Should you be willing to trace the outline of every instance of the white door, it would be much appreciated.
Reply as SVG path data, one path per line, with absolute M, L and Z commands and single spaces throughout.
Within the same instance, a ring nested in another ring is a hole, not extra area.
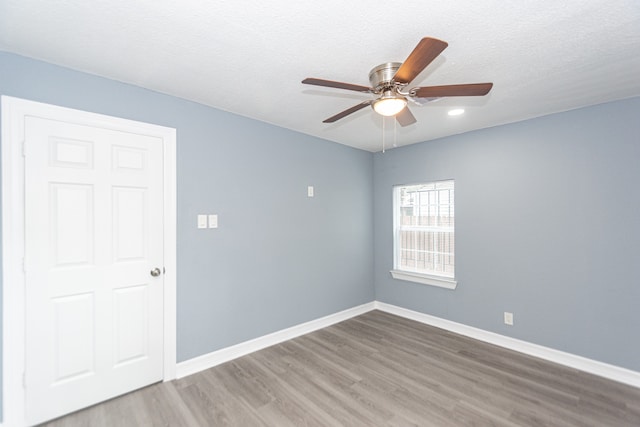
M 161 139 L 156 137 L 35 117 L 25 117 L 25 255 L 26 289 L 25 355 L 26 417 L 29 424 L 43 422 L 161 380 L 163 375 L 163 147 Z

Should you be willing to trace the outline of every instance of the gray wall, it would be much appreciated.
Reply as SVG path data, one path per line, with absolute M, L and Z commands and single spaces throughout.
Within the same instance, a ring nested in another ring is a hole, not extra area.
M 0 94 L 12 96 L 177 128 L 178 222 L 177 226 L 178 280 L 178 362 L 374 300 L 372 256 L 372 154 L 147 90 L 17 56 L 0 52 Z M 197 213 L 218 213 L 220 226 L 217 230 L 196 230 Z M 315 186 L 315 198 L 307 198 L 307 185 Z
M 636 188 L 640 180 L 640 97 L 386 151 L 374 155 L 151 91 L 0 52 L 0 94 L 8 95 L 172 127 L 178 129 L 178 361 L 184 360 L 376 299 L 494 332 L 640 371 L 639 325 L 640 193 Z M 391 185 L 450 178 L 456 179 L 456 230 L 458 290 L 452 291 L 390 279 L 392 262 Z M 194 228 L 197 213 L 218 213 L 221 228 L 203 231 Z M 515 327 L 502 325 L 502 311 L 515 313 Z M 306 198 L 306 185 L 315 185 L 316 198 Z
M 640 97 L 450 137 L 376 154 L 374 160 L 374 276 L 377 300 L 634 370 L 640 371 L 640 190 Z M 454 291 L 391 279 L 389 272 L 392 266 L 392 185 L 455 178 L 456 194 L 456 273 L 459 287 Z M 515 324 L 511 327 L 502 324 L 503 311 L 513 311 Z

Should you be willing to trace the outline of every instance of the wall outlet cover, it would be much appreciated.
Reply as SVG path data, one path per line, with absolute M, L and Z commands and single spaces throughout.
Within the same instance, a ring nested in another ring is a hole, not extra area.
M 513 313 L 509 312 L 504 312 L 504 323 L 507 325 L 513 326 L 514 323 L 513 318 Z

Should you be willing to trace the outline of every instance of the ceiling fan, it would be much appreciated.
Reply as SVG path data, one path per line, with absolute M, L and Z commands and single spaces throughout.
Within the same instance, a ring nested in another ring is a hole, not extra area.
M 494 83 L 480 83 L 437 86 L 415 87 L 405 90 L 409 83 L 414 79 L 448 46 L 447 42 L 426 36 L 418 44 L 408 57 L 404 63 L 390 62 L 379 65 L 373 68 L 369 74 L 370 87 L 359 85 L 315 78 L 306 78 L 301 83 L 349 90 L 377 95 L 376 99 L 364 101 L 324 120 L 323 123 L 332 123 L 349 115 L 369 105 L 379 114 L 386 116 L 395 116 L 400 126 L 405 126 L 415 123 L 416 119 L 407 106 L 407 99 L 424 98 L 435 98 L 457 96 L 485 96 L 491 89 Z

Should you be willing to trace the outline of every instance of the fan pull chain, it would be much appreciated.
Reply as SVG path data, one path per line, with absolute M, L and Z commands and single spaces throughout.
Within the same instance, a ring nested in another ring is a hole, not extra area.
M 385 134 L 386 136 L 385 128 L 386 118 L 385 116 L 381 116 L 382 118 L 382 153 L 385 153 Z
M 397 146 L 397 120 L 394 120 L 394 135 L 393 148 L 396 148 Z

